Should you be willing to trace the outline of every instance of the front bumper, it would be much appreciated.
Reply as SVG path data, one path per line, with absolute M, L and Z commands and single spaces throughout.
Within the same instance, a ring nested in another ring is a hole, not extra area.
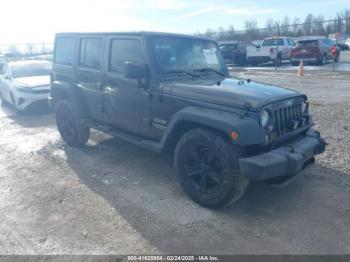
M 14 90 L 14 97 L 17 109 L 20 110 L 24 110 L 28 108 L 31 104 L 38 102 L 47 100 L 48 95 L 49 97 L 50 91 L 51 90 L 42 88 L 43 89 L 37 89 L 33 90 L 36 91 L 40 90 L 40 93 L 36 93 L 24 92 L 20 90 Z
M 305 168 L 308 164 L 313 162 L 315 155 L 320 154 L 325 151 L 326 142 L 316 130 L 309 129 L 305 137 L 297 141 L 280 147 L 259 155 L 239 159 L 239 164 L 242 174 L 251 180 L 265 180 L 279 177 L 296 175 Z

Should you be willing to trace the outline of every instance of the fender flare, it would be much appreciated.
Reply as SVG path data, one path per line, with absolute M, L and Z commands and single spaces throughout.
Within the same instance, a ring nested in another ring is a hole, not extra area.
M 54 108 L 58 101 L 62 99 L 69 99 L 71 102 L 73 106 L 77 111 L 79 115 L 80 118 L 84 118 L 88 117 L 88 108 L 84 99 L 78 87 L 68 83 L 59 81 L 54 81 L 51 85 L 51 96 L 52 104 L 53 108 Z
M 257 121 L 251 118 L 247 117 L 242 118 L 237 114 L 213 109 L 203 108 L 191 106 L 192 107 L 187 107 L 181 110 L 174 115 L 169 123 L 167 128 L 162 138 L 161 143 L 165 149 L 171 139 L 176 133 L 178 129 L 178 126 L 185 122 L 188 122 L 215 129 L 224 133 L 229 137 L 233 131 L 237 132 L 239 136 L 237 140 L 231 140 L 235 145 L 246 146 L 264 143 L 265 139 L 265 133 Z

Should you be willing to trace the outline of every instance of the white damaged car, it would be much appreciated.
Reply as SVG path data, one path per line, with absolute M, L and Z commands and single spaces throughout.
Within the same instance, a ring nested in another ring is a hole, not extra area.
M 7 63 L 4 67 L 0 79 L 0 94 L 3 100 L 11 104 L 19 111 L 24 111 L 31 105 L 37 102 L 47 101 L 50 91 L 50 72 L 52 68 L 51 62 L 47 61 L 32 60 L 30 61 L 20 61 Z

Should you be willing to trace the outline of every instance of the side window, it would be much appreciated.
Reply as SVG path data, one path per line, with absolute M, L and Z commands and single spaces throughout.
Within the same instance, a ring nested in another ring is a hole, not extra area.
M 331 45 L 331 41 L 328 39 L 323 39 L 322 42 L 323 46 L 328 47 L 332 46 Z
M 287 42 L 289 46 L 294 46 L 295 45 L 295 41 L 292 39 L 287 39 Z
M 131 62 L 140 64 L 144 64 L 144 56 L 140 40 L 132 39 L 113 39 L 111 43 L 110 49 L 109 62 L 109 71 L 115 72 L 124 73 L 125 62 Z
M 79 61 L 79 65 L 99 70 L 101 66 L 102 44 L 102 39 L 100 38 L 88 37 L 90 38 L 82 38 L 80 42 L 80 50 Z
M 74 56 L 75 38 L 73 37 L 60 37 L 56 39 L 55 46 L 55 63 L 65 65 L 73 65 Z

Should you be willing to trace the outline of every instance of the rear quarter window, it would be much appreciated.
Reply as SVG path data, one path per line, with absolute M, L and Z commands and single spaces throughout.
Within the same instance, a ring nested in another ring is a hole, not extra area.
M 57 37 L 55 43 L 55 54 L 54 63 L 59 64 L 72 66 L 73 65 L 74 57 L 75 41 L 75 37 Z
M 80 42 L 80 51 L 79 64 L 82 66 L 94 69 L 99 70 L 101 66 L 102 47 L 103 41 L 102 43 L 102 38 L 93 37 L 90 37 L 86 38 L 82 38 Z

